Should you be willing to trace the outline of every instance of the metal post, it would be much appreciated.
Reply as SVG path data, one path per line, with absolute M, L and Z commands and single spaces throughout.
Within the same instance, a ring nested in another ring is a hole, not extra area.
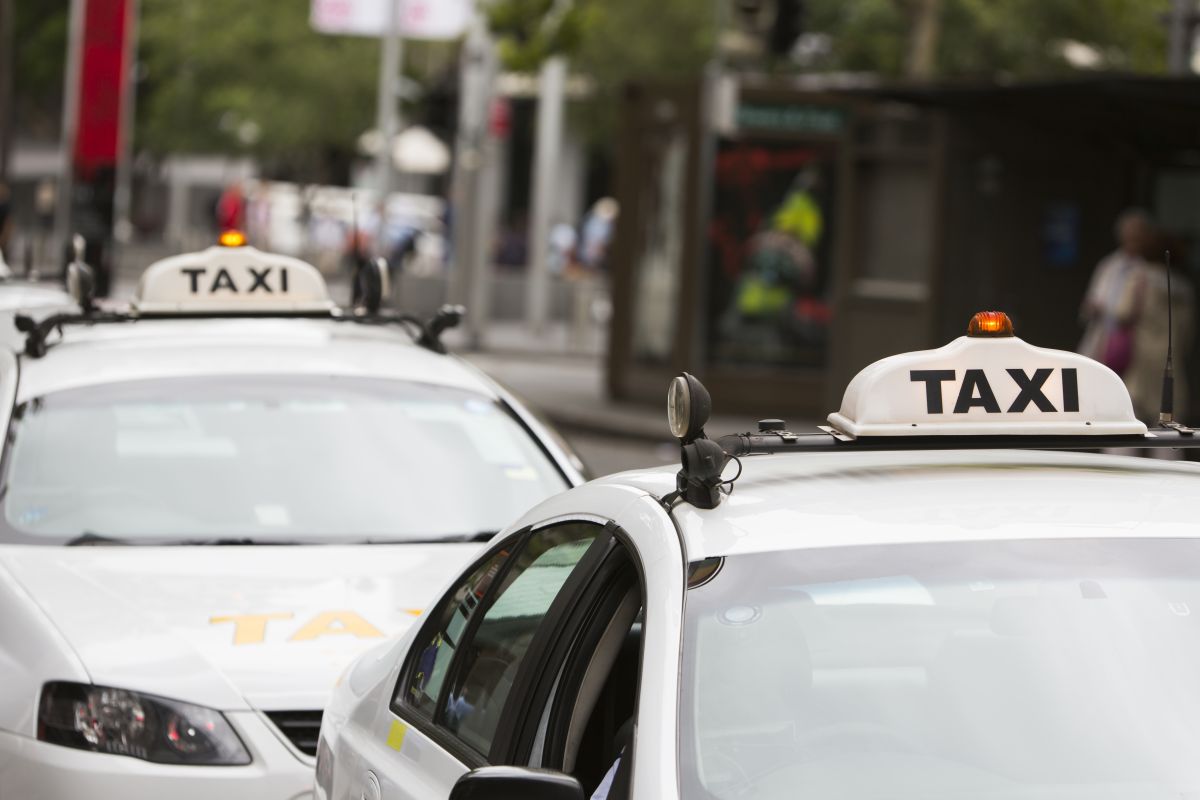
M 56 203 L 52 258 L 57 262 L 70 237 L 73 190 L 74 149 L 77 133 L 80 74 L 82 59 L 82 48 L 87 0 L 71 0 L 65 74 L 59 161 L 59 173 L 56 191 Z
M 1185 75 L 1190 73 L 1191 40 L 1193 29 L 1194 0 L 1173 0 L 1168 19 L 1168 71 L 1174 75 Z
M 403 0 L 388 0 L 387 27 L 382 38 L 377 104 L 377 128 L 381 137 L 381 144 L 375 163 L 378 194 L 379 226 L 376 242 L 378 252 L 383 233 L 387 199 L 391 192 L 393 175 L 392 146 L 399 128 L 399 116 L 397 106 L 399 75 L 403 56 L 403 41 L 400 30 L 400 7 Z
M 137 87 L 138 34 L 140 15 L 140 0 L 131 0 L 127 12 L 129 16 L 127 32 L 126 53 L 125 85 L 121 105 L 118 159 L 116 167 L 114 201 L 114 224 L 113 237 L 118 249 L 132 240 L 132 159 Z M 114 266 L 118 266 L 118 258 L 114 258 Z
M 489 127 L 496 68 L 494 46 L 482 17 L 477 16 L 463 48 L 460 72 L 460 98 L 451 207 L 453 252 L 448 291 L 449 300 L 467 305 L 467 315 L 464 321 L 469 347 L 482 347 L 490 309 L 491 244 L 494 238 L 497 180 L 495 147 Z
M 563 57 L 556 56 L 546 60 L 542 66 L 540 79 L 536 145 L 532 179 L 533 190 L 532 211 L 527 250 L 529 257 L 526 292 L 526 320 L 534 336 L 540 336 L 544 333 L 548 317 L 549 287 L 549 267 L 548 250 L 551 213 L 555 206 L 556 180 L 563 135 L 563 111 L 567 64 Z
M 0 0 L 0 181 L 4 181 L 7 177 L 8 159 L 11 146 L 11 137 L 13 129 L 12 119 L 13 76 L 15 63 L 13 26 L 14 22 L 14 0 Z

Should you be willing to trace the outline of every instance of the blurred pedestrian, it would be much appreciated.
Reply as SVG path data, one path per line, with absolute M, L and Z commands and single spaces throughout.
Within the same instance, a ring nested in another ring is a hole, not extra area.
M 1085 326 L 1085 333 L 1079 347 L 1079 352 L 1104 364 L 1123 378 L 1133 358 L 1136 329 L 1141 322 L 1147 288 L 1148 268 L 1144 255 L 1154 236 L 1153 223 L 1148 214 L 1140 209 L 1130 209 L 1119 215 L 1115 228 L 1118 249 L 1100 261 L 1093 274 L 1081 308 L 1081 320 Z
M 604 197 L 595 202 L 585 217 L 581 227 L 579 261 L 588 268 L 601 271 L 606 265 L 608 250 L 613 234 L 619 211 L 618 201 L 610 197 Z
M 243 187 L 240 181 L 234 181 L 225 188 L 217 202 L 216 213 L 216 221 L 220 231 L 234 230 L 245 231 L 246 207 L 247 203 Z
M 53 179 L 43 178 L 37 183 L 34 193 L 34 211 L 36 228 L 35 241 L 36 250 L 31 253 L 27 247 L 27 268 L 34 264 L 47 264 L 51 259 L 51 244 L 55 211 L 57 202 L 57 185 Z
M 574 227 L 566 222 L 560 221 L 551 227 L 549 235 L 549 251 L 548 268 L 552 274 L 561 275 L 566 273 L 574 258 L 578 236 Z

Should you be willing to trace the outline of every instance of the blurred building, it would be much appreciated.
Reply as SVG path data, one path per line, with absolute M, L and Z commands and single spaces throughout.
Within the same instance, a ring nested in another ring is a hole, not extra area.
M 726 76 L 692 87 L 633 87 L 627 94 L 617 182 L 622 215 L 614 245 L 614 317 L 608 368 L 609 389 L 615 397 L 659 402 L 669 377 L 683 369 L 701 374 L 721 409 L 820 416 L 837 407 L 845 384 L 863 366 L 884 355 L 940 345 L 962 333 L 972 312 L 993 308 L 1009 311 L 1021 336 L 1040 345 L 1073 349 L 1079 340 L 1078 307 L 1095 262 L 1114 248 L 1113 222 L 1122 209 L 1138 205 L 1151 211 L 1175 240 L 1175 259 L 1185 258 L 1195 284 L 1200 280 L 1200 88 L 1199 80 L 1109 77 L 1001 86 L 891 86 L 825 77 L 788 80 Z

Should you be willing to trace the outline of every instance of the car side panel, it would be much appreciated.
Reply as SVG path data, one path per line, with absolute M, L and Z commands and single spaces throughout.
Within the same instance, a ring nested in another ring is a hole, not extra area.
M 90 681 L 89 677 L 82 663 L 61 634 L 32 598 L 0 564 L 0 650 L 0 674 L 3 678 L 0 693 L 0 730 L 27 737 L 35 737 L 37 706 L 42 686 L 47 680 Z
M 392 800 L 424 800 L 447 797 L 455 781 L 468 768 L 390 710 L 393 691 L 410 645 L 419 628 L 415 626 L 401 638 L 368 652 L 354 663 L 338 683 L 322 723 L 322 738 L 333 754 L 332 791 L 325 797 L 318 777 L 316 795 L 319 800 L 361 800 L 367 787 L 369 772 L 376 776 L 385 799 Z

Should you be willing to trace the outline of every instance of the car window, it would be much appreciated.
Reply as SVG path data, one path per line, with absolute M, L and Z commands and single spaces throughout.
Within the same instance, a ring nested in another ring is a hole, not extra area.
M 55 392 L 23 403 L 15 411 L 6 463 L 0 542 L 56 545 L 88 533 L 142 545 L 225 537 L 268 542 L 380 542 L 471 538 L 501 529 L 526 509 L 568 486 L 563 476 L 523 426 L 496 400 L 468 390 L 398 380 L 287 375 L 154 379 Z
M 683 796 L 728 800 L 787 800 L 798 797 L 881 798 L 1180 798 L 1194 795 L 1200 784 L 1200 691 L 1200 630 L 1195 611 L 1200 608 L 1200 542 L 1192 539 L 1062 539 L 856 546 L 731 555 L 710 581 L 690 589 L 685 609 L 679 748 Z
M 460 644 L 471 615 L 481 602 L 509 555 L 508 549 L 502 549 L 484 562 L 471 576 L 448 596 L 433 617 L 436 622 L 407 674 L 407 678 L 398 687 L 393 705 L 400 705 L 406 702 L 408 706 L 431 718 L 453 656 Z
M 540 625 L 555 599 L 590 546 L 604 529 L 592 524 L 569 524 L 534 533 L 502 577 L 502 583 L 469 641 L 460 650 L 459 661 L 442 711 L 441 725 L 480 754 L 489 752 L 500 716 L 518 670 Z

